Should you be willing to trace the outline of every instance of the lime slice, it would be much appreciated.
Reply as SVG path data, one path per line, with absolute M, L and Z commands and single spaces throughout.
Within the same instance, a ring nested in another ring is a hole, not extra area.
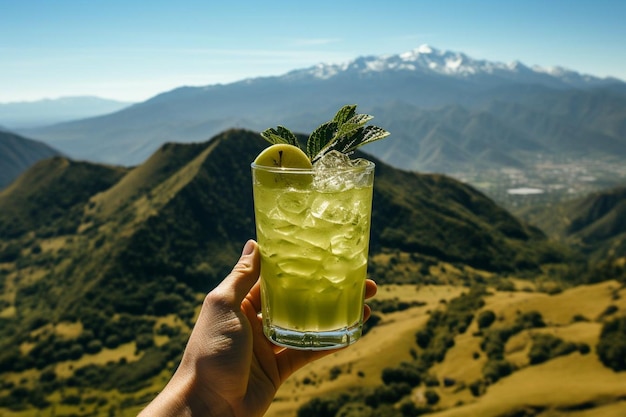
M 261 152 L 254 161 L 254 164 L 262 168 L 255 170 L 255 179 L 264 186 L 285 187 L 293 186 L 295 187 L 308 186 L 312 180 L 312 176 L 310 172 L 298 172 L 298 170 L 308 170 L 312 169 L 312 165 L 307 155 L 298 147 L 288 144 L 281 143 L 272 145 Z M 269 167 L 263 171 L 263 167 Z
M 254 161 L 256 165 L 271 167 L 295 168 L 302 169 L 311 169 L 312 165 L 306 154 L 298 147 L 288 144 L 275 144 L 265 149 L 258 155 Z

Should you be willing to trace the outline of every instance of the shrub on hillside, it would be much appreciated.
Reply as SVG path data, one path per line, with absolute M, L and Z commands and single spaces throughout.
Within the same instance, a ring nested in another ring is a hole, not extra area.
M 136 336 L 136 347 L 138 351 L 141 351 L 146 349 L 155 345 L 153 335 L 150 333 L 143 333 Z
M 153 348 L 144 352 L 140 359 L 130 365 L 120 364 L 112 368 L 103 384 L 106 389 L 116 389 L 122 392 L 134 392 L 149 385 L 151 379 L 167 368 L 167 362 L 171 359 L 167 350 Z
M 87 343 L 87 344 L 85 348 L 85 352 L 92 354 L 93 354 L 97 353 L 101 351 L 103 347 L 102 342 L 98 340 L 92 340 Z
M 365 398 L 365 403 L 369 406 L 375 408 L 382 404 L 393 404 L 397 402 L 407 395 L 410 394 L 412 389 L 410 385 L 406 383 L 391 383 L 393 384 L 379 386 L 374 389 L 374 391 Z
M 417 344 L 424 350 L 421 356 L 421 360 L 431 367 L 435 362 L 444 361 L 447 350 L 454 345 L 454 337 L 458 334 L 464 333 L 467 329 L 474 317 L 474 311 L 484 306 L 484 301 L 482 298 L 485 293 L 485 289 L 481 286 L 472 288 L 469 292 L 451 300 L 448 304 L 445 311 L 436 310 L 432 312 L 425 328 L 418 331 L 415 336 Z
M 547 327 L 540 312 L 532 310 L 532 311 L 526 312 L 518 316 L 516 320 L 516 325 L 524 329 L 536 328 L 540 328 Z
M 11 346 L 11 347 L 0 352 L 0 373 L 8 372 L 13 371 L 19 371 L 23 369 L 18 366 L 22 356 L 18 346 Z
M 538 334 L 533 336 L 533 344 L 528 354 L 530 363 L 532 365 L 542 363 L 556 357 L 568 354 L 578 350 L 578 346 L 574 343 L 565 341 L 551 334 Z
M 81 358 L 84 352 L 84 351 L 83 347 L 79 344 L 75 343 L 70 346 L 70 347 L 68 351 L 68 355 L 70 360 L 76 360 Z
M 378 311 L 384 313 L 389 313 L 399 311 L 404 311 L 412 307 L 417 307 L 422 306 L 426 304 L 425 302 L 417 301 L 411 301 L 413 302 L 399 300 L 397 297 L 392 299 L 376 300 L 369 301 L 368 303 L 373 311 Z
M 495 383 L 500 379 L 509 375 L 514 371 L 513 365 L 509 362 L 505 360 L 501 359 L 502 360 L 489 360 L 485 365 L 483 369 L 483 373 L 485 380 L 491 383 Z
M 489 310 L 485 310 L 480 313 L 479 314 L 477 318 L 477 323 L 479 328 L 482 329 L 488 328 L 495 321 L 496 317 L 495 313 L 493 311 Z
M 402 417 L 410 417 L 419 416 L 429 411 L 425 409 L 420 407 L 419 407 L 414 404 L 412 400 L 408 399 L 401 402 L 399 409 Z M 378 414 L 382 417 L 393 416 L 396 414 L 386 413 L 384 414 Z
M 599 358 L 604 365 L 616 371 L 626 371 L 626 316 L 622 316 L 611 320 L 604 323 L 596 349 Z
M 57 376 L 53 368 L 49 368 L 41 372 L 39 379 L 39 381 L 43 383 L 52 382 L 56 380 Z
M 432 331 L 429 327 L 425 329 L 420 329 L 416 334 L 416 342 L 419 347 L 425 350 L 428 346 L 432 337 Z
M 436 391 L 432 390 L 426 390 L 424 393 L 425 398 L 428 405 L 433 405 L 439 402 L 440 398 Z
M 334 417 L 343 406 L 350 401 L 350 397 L 345 394 L 341 394 L 319 398 L 314 398 L 300 407 L 297 413 L 297 417 L 312 417 L 327 416 Z
M 589 345 L 585 343 L 578 343 L 577 346 L 577 348 L 579 352 L 581 355 L 585 355 L 589 353 L 591 349 Z
M 600 320 L 611 315 L 615 314 L 620 309 L 615 305 L 610 305 L 605 308 L 605 310 L 599 315 L 598 319 L 600 319 Z
M 504 355 L 504 348 L 509 338 L 519 331 L 515 326 L 507 326 L 499 328 L 492 328 L 485 332 L 484 337 L 480 345 L 481 348 L 486 354 L 489 359 L 503 359 Z
M 407 363 L 401 363 L 399 367 L 393 368 L 387 368 L 383 369 L 382 374 L 382 379 L 385 384 L 388 385 L 395 383 L 406 383 L 412 386 L 418 386 L 421 382 L 421 375 L 419 370 Z
M 412 407 L 408 407 L 406 415 L 404 412 L 405 409 L 402 405 L 399 410 L 394 405 L 388 404 L 384 404 L 374 410 L 373 411 L 371 417 L 404 417 L 420 415 L 415 413 L 409 414 L 416 408 Z M 405 404 L 403 401 L 403 405 Z
M 541 328 L 546 326 L 541 314 L 535 310 L 518 315 L 513 325 L 503 326 L 499 326 L 495 328 L 491 327 L 484 332 L 484 337 L 480 344 L 481 348 L 487 355 L 490 360 L 502 360 L 504 357 L 504 349 L 509 338 L 525 329 L 537 328 Z
M 14 262 L 20 257 L 21 253 L 21 246 L 16 243 L 11 243 L 4 246 L 0 252 L 0 263 L 7 262 Z
M 355 403 L 351 402 L 342 406 L 338 411 L 335 416 L 338 417 L 372 417 L 372 411 L 371 407 L 361 403 Z
M 185 301 L 180 295 L 168 293 L 158 292 L 155 297 L 153 301 L 153 313 L 157 316 L 164 316 L 170 314 L 175 313 L 180 310 Z
M 478 397 L 484 394 L 486 390 L 485 382 L 483 380 L 479 379 L 478 380 L 471 382 L 468 387 L 471 393 L 474 397 Z

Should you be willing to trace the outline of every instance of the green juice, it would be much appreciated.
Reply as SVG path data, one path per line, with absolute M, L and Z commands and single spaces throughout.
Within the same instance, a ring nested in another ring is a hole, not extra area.
M 356 167 L 346 169 L 330 181 L 317 181 L 315 171 L 270 168 L 253 165 L 253 187 L 257 237 L 261 254 L 261 278 L 262 312 L 265 335 L 279 345 L 305 349 L 328 349 L 351 344 L 360 337 L 361 332 L 371 213 L 374 163 L 364 161 Z

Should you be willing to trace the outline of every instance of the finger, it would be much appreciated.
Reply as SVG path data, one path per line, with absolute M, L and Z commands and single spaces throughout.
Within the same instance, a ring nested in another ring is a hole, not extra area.
M 374 296 L 377 292 L 377 285 L 374 280 L 368 279 L 366 280 L 365 291 L 365 299 L 370 298 Z
M 239 308 L 241 303 L 257 281 L 259 277 L 260 265 L 258 245 L 254 240 L 248 240 L 243 249 L 242 254 L 230 274 L 211 292 L 222 297 L 222 299 L 234 308 Z
M 364 305 L 363 320 L 363 322 L 365 322 L 370 318 L 371 314 L 371 309 L 368 305 Z
M 256 313 L 259 313 L 261 310 L 261 304 L 260 285 L 260 281 L 257 281 L 254 285 L 250 290 L 246 296 L 246 300 L 251 304 Z

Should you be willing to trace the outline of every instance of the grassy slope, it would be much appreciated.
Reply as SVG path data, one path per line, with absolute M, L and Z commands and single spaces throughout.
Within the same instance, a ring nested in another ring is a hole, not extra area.
M 498 416 L 526 406 L 537 406 L 558 410 L 577 407 L 581 404 L 595 405 L 618 400 L 626 395 L 626 373 L 616 373 L 600 364 L 594 349 L 601 327 L 599 322 L 572 322 L 572 316 L 580 314 L 594 321 L 610 305 L 615 305 L 622 311 L 626 310 L 625 290 L 621 288 L 619 300 L 613 300 L 613 292 L 619 288 L 619 283 L 606 282 L 589 286 L 579 286 L 554 296 L 538 293 L 498 293 L 488 299 L 484 309 L 492 309 L 503 323 L 511 323 L 517 314 L 535 310 L 541 312 L 548 328 L 532 330 L 536 332 L 549 332 L 567 341 L 588 343 L 593 351 L 587 355 L 573 354 L 552 360 L 540 365 L 528 366 L 527 354 L 531 344 L 530 331 L 525 331 L 510 339 L 506 347 L 506 358 L 521 368 L 511 376 L 503 379 L 490 387 L 486 395 L 476 400 L 465 392 L 453 393 L 454 388 L 442 391 L 442 405 L 451 406 L 461 401 L 473 403 L 435 414 L 439 417 Z M 470 335 L 477 330 L 475 322 L 466 333 L 456 339 L 457 345 L 450 350 L 443 364 L 435 366 L 435 372 L 440 376 L 446 376 L 469 383 L 478 378 L 485 359 L 472 360 L 473 351 L 480 352 L 477 339 Z
M 528 407 L 544 407 L 539 417 L 609 417 L 626 415 L 626 373 L 616 373 L 600 364 L 594 349 L 601 326 L 595 319 L 610 305 L 616 305 L 621 312 L 626 311 L 626 289 L 612 281 L 592 285 L 576 287 L 552 296 L 536 292 L 495 292 L 487 298 L 483 309 L 492 309 L 499 318 L 493 326 L 509 324 L 519 312 L 539 310 L 548 326 L 533 332 L 550 332 L 568 341 L 588 343 L 593 349 L 587 356 L 575 353 L 533 366 L 527 366 L 527 353 L 530 346 L 530 336 L 527 330 L 510 339 L 506 347 L 506 358 L 521 367 L 518 371 L 490 386 L 485 395 L 475 398 L 466 389 L 459 389 L 462 383 L 469 384 L 480 376 L 485 359 L 482 353 L 478 359 L 472 358 L 473 352 L 480 352 L 479 338 L 472 335 L 477 329 L 475 321 L 466 332 L 456 338 L 454 347 L 448 351 L 445 361 L 432 367 L 431 373 L 441 380 L 445 377 L 457 380 L 455 386 L 434 388 L 441 395 L 440 412 L 430 415 L 437 417 L 503 416 Z M 449 286 L 385 285 L 380 287 L 376 299 L 420 300 L 428 304 L 403 311 L 385 314 L 377 313 L 384 318 L 363 339 L 348 349 L 333 354 L 304 368 L 290 377 L 280 389 L 266 417 L 295 417 L 298 407 L 312 398 L 361 386 L 378 386 L 382 369 L 410 360 L 410 349 L 416 349 L 414 334 L 428 319 L 428 311 L 466 291 L 465 287 Z M 103 361 L 124 356 L 133 361 L 134 350 L 130 343 L 112 351 L 104 351 L 91 360 Z M 116 392 L 108 392 L 109 404 L 103 407 L 82 404 L 83 412 L 94 412 L 93 416 L 106 416 L 110 405 L 119 403 L 125 397 Z M 169 376 L 165 370 L 151 386 L 131 396 L 147 400 L 166 383 Z M 35 417 L 38 411 L 12 412 L 0 408 L 1 417 Z M 117 411 L 120 417 L 134 416 L 142 406 L 136 405 Z M 60 405 L 55 409 L 58 414 L 80 412 L 78 407 Z M 414 389 L 413 398 L 417 403 L 421 400 L 424 386 Z M 575 314 L 585 315 L 590 321 L 571 322 Z M 71 363 L 57 364 L 57 373 L 66 372 Z M 330 379 L 330 370 L 337 367 L 342 371 L 336 379 Z M 76 331 L 66 323 L 55 330 L 59 332 Z M 16 374 L 10 377 L 16 380 L 26 375 Z
M 182 145 L 173 143 L 164 145 L 158 150 L 145 162 L 132 170 L 112 187 L 98 194 L 91 199 L 93 203 L 92 210 L 104 218 L 111 215 L 123 205 L 128 204 L 166 179 L 190 161 L 207 147 L 207 144 L 192 144 Z
M 493 310 L 499 318 L 495 326 L 510 323 L 518 313 L 535 310 L 540 311 L 548 327 L 533 331 L 550 332 L 567 341 L 588 343 L 592 350 L 587 356 L 575 353 L 529 367 L 527 355 L 531 340 L 527 330 L 508 341 L 505 357 L 520 366 L 520 370 L 492 385 L 482 397 L 474 398 L 467 388 L 459 389 L 462 383 L 468 384 L 479 378 L 486 359 L 480 350 L 480 338 L 471 336 L 477 329 L 474 322 L 466 332 L 455 339 L 455 346 L 448 351 L 445 361 L 432 368 L 431 372 L 440 379 L 452 378 L 457 381 L 453 387 L 436 387 L 441 399 L 439 406 L 443 411 L 429 415 L 440 417 L 501 416 L 529 406 L 544 407 L 541 417 L 576 416 L 608 417 L 626 414 L 626 373 L 615 373 L 600 363 L 594 350 L 602 324 L 594 320 L 610 305 L 616 305 L 620 311 L 626 311 L 626 288 L 619 289 L 619 283 L 610 281 L 594 285 L 577 287 L 552 296 L 533 292 L 497 292 L 486 300 L 485 309 Z M 356 386 L 374 386 L 380 384 L 380 374 L 383 369 L 409 359 L 409 350 L 416 347 L 414 343 L 414 332 L 427 321 L 426 311 L 438 304 L 440 299 L 451 299 L 464 289 L 459 287 L 424 287 L 417 292 L 415 286 L 393 286 L 382 288 L 377 297 L 384 297 L 426 301 L 428 305 L 385 315 L 383 321 L 353 347 L 312 364 L 292 376 L 279 391 L 275 402 L 267 413 L 267 417 L 295 417 L 298 406 L 314 397 L 349 389 Z M 336 366 L 342 369 L 340 377 L 332 381 L 328 378 L 330 369 Z M 572 317 L 578 313 L 592 321 L 572 323 Z M 424 386 L 415 389 L 413 398 L 419 401 Z M 316 383 L 307 385 L 302 383 L 307 377 Z M 473 359 L 473 352 L 481 352 L 479 359 Z M 613 294 L 617 291 L 620 298 L 615 301 Z M 356 376 L 359 371 L 365 373 L 364 377 Z M 575 410 L 582 407 L 590 410 Z

